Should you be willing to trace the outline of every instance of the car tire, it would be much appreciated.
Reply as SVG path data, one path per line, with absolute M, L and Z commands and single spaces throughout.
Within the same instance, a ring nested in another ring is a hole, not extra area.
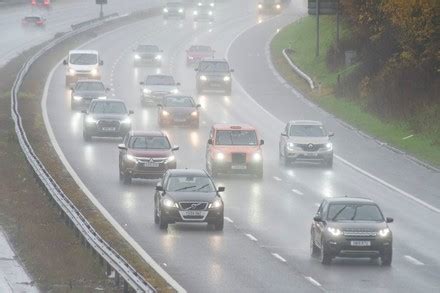
M 155 224 L 159 224 L 160 219 L 159 218 L 157 209 L 155 206 L 154 211 L 154 220 Z
M 124 177 L 123 172 L 121 169 L 121 166 L 119 169 L 119 180 L 122 181 L 123 181 Z
M 314 258 L 319 256 L 320 249 L 319 251 L 319 249 L 316 245 L 313 239 L 314 239 L 314 237 L 313 233 L 311 233 L 310 242 L 310 251 L 311 257 L 315 257 Z
M 323 238 L 321 242 L 320 257 L 320 262 L 324 265 L 328 265 L 331 263 L 332 259 L 331 255 L 328 252 L 326 246 L 325 241 Z
M 215 223 L 214 224 L 214 230 L 219 231 L 223 231 L 224 227 L 224 220 L 222 217 L 222 219 Z
M 130 174 L 126 173 L 123 176 L 123 183 L 126 185 L 130 185 L 132 182 L 132 178 Z
M 83 137 L 84 141 L 89 142 L 93 139 L 92 138 L 90 134 L 85 131 L 83 131 Z
M 392 260 L 392 250 L 390 251 L 384 252 L 381 256 L 381 265 L 384 266 L 391 266 Z
M 165 219 L 166 218 L 161 215 L 163 214 L 159 215 L 158 224 L 159 224 L 159 228 L 162 230 L 167 230 L 168 226 L 168 221 Z

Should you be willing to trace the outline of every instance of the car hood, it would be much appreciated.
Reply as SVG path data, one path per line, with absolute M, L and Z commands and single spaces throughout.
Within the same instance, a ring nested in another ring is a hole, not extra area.
M 230 76 L 230 73 L 228 72 L 205 72 L 201 71 L 200 70 L 199 75 L 203 75 L 209 77 L 219 77 Z
M 330 141 L 328 137 L 326 136 L 324 137 L 290 137 L 288 138 L 288 142 L 299 144 L 325 144 L 329 142 Z
M 154 56 L 159 55 L 162 53 L 160 52 L 135 52 L 135 54 L 137 54 L 141 56 Z
M 165 194 L 176 202 L 187 201 L 194 201 L 213 202 L 216 198 L 217 195 L 216 192 L 212 192 L 208 193 L 204 192 L 168 192 Z
M 337 228 L 343 231 L 346 230 L 352 230 L 372 231 L 376 232 L 382 229 L 387 228 L 387 224 L 384 222 L 375 222 L 355 221 L 330 221 L 329 223 L 328 221 L 328 226 L 332 227 Z
M 97 68 L 98 66 L 98 64 L 90 65 L 81 65 L 73 64 L 69 64 L 69 68 L 78 71 L 90 71 Z
M 172 90 L 177 88 L 177 86 L 175 85 L 145 85 L 145 89 L 146 88 L 154 92 L 158 91 L 171 92 Z
M 114 114 L 108 113 L 102 114 L 92 113 L 90 114 L 94 119 L 101 120 L 99 119 L 117 120 L 122 120 L 128 117 L 128 114 Z
M 254 153 L 260 150 L 260 146 L 217 146 L 216 144 L 215 149 L 215 150 L 224 153 Z
M 84 98 L 95 98 L 105 96 L 107 96 L 107 93 L 104 91 L 84 91 L 80 90 L 80 91 L 77 90 L 72 93 L 73 95 L 80 96 Z
M 166 150 L 157 150 L 137 149 L 128 149 L 128 151 L 127 153 L 133 156 L 140 158 L 166 158 L 172 155 L 172 151 L 170 149 Z

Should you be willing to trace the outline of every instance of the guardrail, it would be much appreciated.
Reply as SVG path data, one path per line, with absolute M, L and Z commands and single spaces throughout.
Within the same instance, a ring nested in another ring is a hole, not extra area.
M 89 26 L 89 25 L 104 21 L 105 21 L 112 18 L 118 17 L 119 15 L 118 13 L 114 13 L 105 16 L 101 18 L 101 17 L 96 18 L 79 23 L 71 25 L 72 30 L 76 30 L 80 28 Z
M 297 66 L 295 65 L 287 54 L 287 51 L 291 49 L 283 49 L 282 53 L 289 64 L 298 75 L 299 75 L 308 82 L 311 89 L 313 90 L 315 87 L 313 80 Z
M 80 236 L 83 244 L 92 249 L 99 257 L 101 264 L 106 265 L 106 270 L 108 277 L 114 270 L 116 284 L 119 286 L 122 277 L 124 292 L 128 292 L 130 288 L 136 292 L 143 292 L 148 293 L 157 291 L 120 255 L 96 232 L 92 226 L 76 207 L 52 177 L 34 151 L 27 137 L 18 108 L 18 93 L 26 75 L 38 58 L 57 45 L 71 37 L 102 24 L 103 22 L 99 21 L 67 33 L 49 43 L 41 49 L 22 66 L 14 82 L 11 92 L 11 115 L 14 122 L 16 134 L 21 148 L 28 162 L 32 168 L 34 175 L 39 183 L 46 192 L 57 204 L 67 224 L 72 226 L 75 230 L 77 235 Z

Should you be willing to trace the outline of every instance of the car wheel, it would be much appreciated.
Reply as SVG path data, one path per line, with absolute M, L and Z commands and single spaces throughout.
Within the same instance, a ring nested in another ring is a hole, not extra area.
M 321 242 L 320 257 L 320 262 L 325 265 L 327 265 L 331 263 L 332 258 L 329 254 L 327 250 L 327 249 L 324 238 Z
M 160 215 L 159 216 L 159 221 L 158 225 L 159 223 L 159 228 L 162 230 L 167 230 L 168 226 L 168 222 L 167 221 L 162 214 Z
M 387 252 L 384 252 L 381 256 L 381 262 L 382 266 L 391 266 L 392 260 L 392 250 L 391 250 Z
M 156 207 L 154 209 L 154 220 L 155 224 L 159 224 L 160 218 L 159 220 L 158 211 Z
M 89 142 L 90 142 L 92 138 L 90 134 L 85 131 L 83 131 L 83 137 L 84 141 Z
M 214 225 L 214 229 L 217 231 L 223 231 L 224 225 L 224 220 L 222 217 L 222 219 L 215 223 Z
M 132 182 L 132 178 L 130 174 L 126 173 L 123 176 L 123 183 L 127 185 L 130 185 Z
M 310 244 L 310 252 L 312 257 L 317 257 L 319 254 L 319 249 L 316 245 L 313 239 L 314 239 L 314 237 L 313 233 L 311 233 Z
M 122 169 L 121 168 L 120 166 L 119 168 L 119 180 L 122 181 L 123 181 L 124 178 Z

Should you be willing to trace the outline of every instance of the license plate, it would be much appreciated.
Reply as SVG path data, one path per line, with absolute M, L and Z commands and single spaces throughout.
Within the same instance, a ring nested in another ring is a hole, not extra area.
M 351 246 L 363 247 L 370 246 L 371 246 L 371 241 L 351 241 Z
M 183 211 L 180 213 L 184 216 L 202 216 L 202 211 Z
M 315 153 L 306 153 L 306 156 L 309 157 L 315 157 L 319 154 Z
M 231 169 L 238 170 L 243 170 L 247 169 L 247 166 L 245 165 L 233 165 L 232 164 Z
M 147 162 L 143 164 L 145 166 L 143 167 L 153 168 L 157 168 L 159 167 L 159 163 L 149 162 Z
M 174 122 L 181 123 L 186 121 L 186 119 L 174 119 Z
M 116 131 L 116 128 L 114 127 L 102 127 L 102 130 L 105 131 Z

